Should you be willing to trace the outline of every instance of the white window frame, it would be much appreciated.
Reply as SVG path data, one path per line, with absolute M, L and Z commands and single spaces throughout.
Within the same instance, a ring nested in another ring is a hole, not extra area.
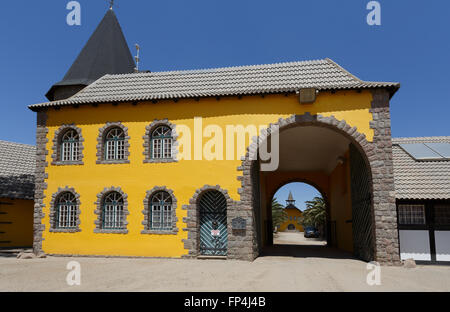
M 172 159 L 172 147 L 173 141 L 172 130 L 169 126 L 165 125 L 160 125 L 152 132 L 151 137 L 151 159 Z
M 173 213 L 172 198 L 169 193 L 163 191 L 159 191 L 151 196 L 150 205 L 150 221 L 149 230 L 172 230 Z
M 114 191 L 107 194 L 104 199 L 102 205 L 102 229 L 110 229 L 114 230 L 117 229 L 122 230 L 120 229 L 125 229 L 125 218 L 124 201 L 122 195 L 119 193 Z
M 126 158 L 125 147 L 125 135 L 124 130 L 118 127 L 114 127 L 108 131 L 105 137 L 104 155 L 104 159 L 108 161 L 113 160 L 123 160 Z
M 60 158 L 62 162 L 73 161 L 78 161 L 80 157 L 79 148 L 80 144 L 79 143 L 79 136 L 76 130 L 72 129 L 70 129 L 65 132 L 61 139 L 60 152 Z
M 58 197 L 57 206 L 57 217 L 56 228 L 61 229 L 71 229 L 77 227 L 77 211 L 78 207 L 75 195 L 70 192 L 65 192 Z

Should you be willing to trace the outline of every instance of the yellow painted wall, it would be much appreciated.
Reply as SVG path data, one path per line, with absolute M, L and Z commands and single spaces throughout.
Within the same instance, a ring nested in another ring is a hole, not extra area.
M 369 111 L 372 97 L 370 92 L 341 91 L 334 94 L 320 92 L 314 104 L 300 105 L 296 95 L 247 96 L 240 99 L 233 97 L 224 97 L 218 101 L 212 97 L 198 101 L 191 99 L 183 99 L 177 102 L 167 100 L 156 103 L 122 104 L 117 105 L 103 104 L 96 107 L 83 105 L 78 108 L 66 107 L 59 110 L 48 110 L 47 125 L 49 129 L 47 148 L 49 152 L 47 158 L 49 165 L 46 169 L 48 187 L 45 191 L 43 249 L 45 253 L 56 254 L 110 255 L 178 257 L 187 253 L 182 241 L 188 234 L 182 230 L 185 226 L 182 220 L 186 215 L 186 211 L 181 209 L 182 205 L 188 204 L 196 189 L 206 184 L 218 185 L 227 190 L 233 199 L 240 200 L 237 191 L 241 183 L 235 178 L 242 173 L 235 169 L 241 164 L 241 160 L 183 160 L 177 163 L 155 164 L 143 164 L 143 137 L 146 127 L 155 119 L 167 119 L 174 124 L 183 124 L 193 128 L 193 118 L 199 116 L 203 117 L 203 128 L 212 124 L 221 126 L 225 134 L 225 125 L 265 125 L 294 114 L 303 114 L 307 112 L 328 116 L 333 115 L 338 119 L 345 119 L 347 123 L 358 128 L 359 132 L 365 133 L 368 140 L 372 140 L 373 132 L 369 126 L 372 116 Z M 146 191 L 154 187 L 164 185 L 173 190 L 178 201 L 177 218 L 178 235 L 155 235 L 141 234 L 143 215 L 143 201 Z M 128 196 L 128 234 L 94 234 L 94 228 L 96 195 L 105 187 L 120 186 Z M 49 210 L 51 195 L 64 186 L 74 187 L 81 197 L 81 233 L 50 233 Z M 128 129 L 130 140 L 130 164 L 96 165 L 96 148 L 99 129 L 107 122 L 121 121 Z M 52 142 L 56 130 L 63 124 L 73 124 L 81 128 L 84 141 L 84 166 L 51 166 Z M 209 139 L 203 138 L 203 144 Z
M 12 205 L 0 204 L 0 247 L 31 247 L 33 243 L 33 217 L 34 201 L 30 200 L 12 199 L 0 198 L 0 203 L 8 203 Z M 1 243 L 6 241 L 10 243 Z M 7 222 L 6 224 L 1 222 Z
M 287 214 L 288 218 L 285 222 L 280 225 L 279 231 L 282 232 L 287 230 L 289 224 L 293 224 L 295 227 L 297 231 L 303 232 L 303 228 L 302 225 L 298 224 L 299 221 L 302 216 L 302 212 L 300 210 L 292 208 L 287 208 L 285 210 Z
M 353 251 L 352 228 L 352 223 L 348 222 L 352 219 L 350 176 L 349 153 L 347 152 L 345 156 L 347 160 L 342 164 L 338 165 L 333 171 L 329 177 L 330 181 L 330 209 L 331 221 L 335 223 L 336 229 L 336 237 L 334 240 L 336 247 L 348 251 Z

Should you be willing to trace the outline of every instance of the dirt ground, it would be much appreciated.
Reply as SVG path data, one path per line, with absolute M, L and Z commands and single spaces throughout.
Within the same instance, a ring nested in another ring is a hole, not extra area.
M 18 260 L 12 257 L 0 257 L 0 291 L 188 291 L 223 291 L 227 292 L 242 291 L 281 291 L 285 292 L 296 291 L 450 291 L 450 266 L 418 266 L 412 269 L 400 267 L 381 267 L 381 285 L 370 286 L 365 282 L 368 271 L 365 262 L 354 259 L 347 253 L 313 244 L 300 246 L 283 243 L 265 251 L 263 256 L 251 262 L 228 260 L 204 260 L 128 258 L 49 257 L 41 259 Z M 65 280 L 69 271 L 66 267 L 69 261 L 79 261 L 81 268 L 81 286 L 69 286 Z M 291 242 L 295 236 L 282 234 L 275 239 Z
M 324 246 L 326 245 L 326 241 L 319 238 L 315 239 L 316 238 L 305 238 L 303 234 L 303 232 L 279 232 L 274 234 L 274 244 L 283 245 L 297 245 L 320 246 Z

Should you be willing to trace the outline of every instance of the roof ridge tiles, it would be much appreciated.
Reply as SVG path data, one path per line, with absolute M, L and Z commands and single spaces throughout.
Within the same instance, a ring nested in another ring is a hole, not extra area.
M 109 74 L 105 75 L 74 95 L 65 100 L 30 105 L 29 109 L 36 110 L 42 107 L 109 102 L 137 101 L 141 100 L 198 97 L 256 94 L 261 94 L 277 92 L 293 92 L 303 88 L 309 88 L 313 87 L 319 90 L 331 90 L 377 88 L 389 88 L 391 97 L 399 87 L 399 83 L 379 82 L 366 82 L 357 78 L 328 58 L 319 60 L 287 62 L 268 64 L 225 67 L 202 69 L 123 74 Z
M 118 77 L 123 76 L 131 77 L 136 76 L 146 76 L 166 74 L 195 73 L 201 73 L 216 72 L 222 70 L 230 71 L 233 70 L 258 69 L 277 65 L 278 66 L 287 66 L 307 64 L 313 64 L 309 62 L 318 62 L 314 64 L 325 64 L 325 59 L 318 59 L 314 60 L 295 61 L 287 62 L 280 62 L 264 64 L 242 65 L 231 66 L 213 67 L 208 67 L 195 69 L 173 70 L 167 70 L 151 72 L 145 73 L 147 72 L 132 73 L 114 74 L 106 75 L 108 76 Z M 105 74 L 101 79 L 105 77 Z
M 445 143 L 446 142 L 450 142 L 450 136 L 431 136 L 426 137 L 398 137 L 392 138 L 392 143 L 398 145 L 398 144 L 407 143 L 428 143 L 426 142 L 432 143 L 437 142 L 441 142 Z

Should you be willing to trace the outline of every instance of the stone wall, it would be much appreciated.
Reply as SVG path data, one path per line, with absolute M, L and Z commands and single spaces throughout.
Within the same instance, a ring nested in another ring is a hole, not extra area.
M 47 137 L 48 131 L 46 124 L 47 118 L 47 114 L 43 111 L 39 111 L 37 115 L 36 144 L 36 168 L 35 175 L 34 218 L 33 241 L 33 249 L 35 254 L 38 254 L 42 252 L 42 242 L 43 238 L 42 236 L 45 226 L 42 222 L 44 215 L 43 210 L 44 206 L 44 199 L 45 197 L 44 192 L 47 188 L 47 184 L 45 181 L 48 177 L 45 170 L 48 165 L 46 158 L 48 152 L 46 148 L 46 145 L 48 141 Z
M 376 260 L 382 264 L 400 264 L 398 233 L 397 228 L 397 217 L 395 199 L 395 194 L 392 151 L 391 124 L 389 104 L 389 93 L 384 90 L 374 90 L 371 112 L 373 116 L 373 120 L 370 125 L 374 131 L 373 148 L 369 156 L 371 166 L 373 183 L 373 198 L 375 225 L 376 253 Z
M 275 124 L 268 127 L 258 138 L 254 138 L 253 143 L 249 146 L 248 151 L 256 150 L 259 144 L 265 141 L 276 126 L 280 129 L 297 126 L 316 126 L 327 127 L 343 134 L 353 142 L 366 160 L 371 169 L 373 197 L 372 207 L 375 232 L 375 260 L 385 264 L 399 264 L 399 252 L 393 172 L 391 136 L 390 128 L 389 95 L 386 90 L 374 90 L 373 95 L 373 101 L 371 111 L 373 115 L 373 121 L 370 125 L 374 132 L 373 142 L 368 142 L 364 134 L 358 132 L 356 128 L 347 124 L 345 120 L 337 120 L 334 116 L 326 117 L 307 113 L 303 115 L 294 115 L 286 119 L 281 119 Z M 252 175 L 252 162 L 247 151 L 246 157 L 242 159 L 242 165 L 237 168 L 244 173 L 239 179 L 242 185 L 239 190 L 240 200 L 234 207 L 239 208 L 239 213 L 246 216 L 247 222 L 252 223 L 255 218 L 254 210 L 255 202 L 255 186 L 253 185 L 256 180 Z M 239 247 L 240 253 L 236 258 L 241 259 L 255 258 L 258 252 L 256 228 L 249 228 L 246 234 L 247 238 L 240 241 Z

